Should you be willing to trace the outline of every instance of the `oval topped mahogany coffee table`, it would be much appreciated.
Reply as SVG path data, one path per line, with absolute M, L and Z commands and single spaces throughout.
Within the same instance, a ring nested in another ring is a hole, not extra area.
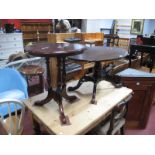
M 76 99 L 76 96 L 68 96 L 66 92 L 66 85 L 65 80 L 66 76 L 65 65 L 65 58 L 68 56 L 79 54 L 80 54 L 85 50 L 85 46 L 80 44 L 59 43 L 54 44 L 50 43 L 37 43 L 36 44 L 29 46 L 27 46 L 25 47 L 25 51 L 30 53 L 32 55 L 36 56 L 45 57 L 46 58 L 47 74 L 47 78 L 49 86 L 48 89 L 48 94 L 46 98 L 44 100 L 35 102 L 35 105 L 41 106 L 47 103 L 52 99 L 53 99 L 58 103 L 59 107 L 60 116 L 60 120 L 62 124 L 69 124 L 69 118 L 66 116 L 65 116 L 63 107 L 62 102 L 62 97 L 70 101 L 72 101 Z M 50 86 L 51 81 L 50 72 L 49 60 L 52 56 L 53 57 L 57 58 L 58 66 L 57 64 L 58 70 L 58 85 L 56 90 L 53 90 L 52 86 Z
M 128 55 L 128 52 L 124 49 L 116 47 L 109 47 L 99 46 L 95 46 L 93 47 L 87 48 L 84 53 L 74 56 L 70 56 L 69 58 L 76 61 L 84 61 L 93 62 L 95 63 L 93 76 L 84 75 L 79 81 L 75 87 L 69 87 L 68 89 L 69 91 L 73 91 L 79 88 L 83 82 L 85 82 L 90 81 L 94 83 L 93 94 L 91 101 L 92 105 L 93 104 L 97 103 L 95 99 L 96 94 L 96 90 L 97 84 L 99 81 L 104 79 L 108 81 L 112 82 L 112 84 L 116 87 L 120 87 L 120 85 L 118 79 L 114 76 L 109 75 L 109 74 L 112 69 L 102 68 L 101 66 L 101 62 L 105 61 L 114 60 L 120 59 Z

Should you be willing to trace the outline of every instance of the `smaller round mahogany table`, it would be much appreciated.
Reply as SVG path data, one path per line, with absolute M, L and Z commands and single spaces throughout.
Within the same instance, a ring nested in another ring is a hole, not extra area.
M 96 91 L 97 83 L 104 78 L 105 79 L 113 83 L 115 87 L 120 87 L 120 84 L 116 84 L 118 81 L 118 79 L 113 76 L 109 76 L 110 69 L 109 71 L 105 70 L 108 68 L 102 68 L 101 63 L 101 62 L 106 61 L 120 59 L 128 55 L 128 53 L 125 49 L 114 47 L 113 47 L 95 46 L 93 47 L 87 48 L 84 53 L 74 56 L 69 57 L 70 59 L 80 61 L 84 61 L 93 62 L 95 63 L 93 76 L 84 75 L 79 81 L 77 85 L 74 87 L 69 87 L 68 89 L 69 91 L 73 91 L 79 88 L 83 82 L 85 82 L 90 81 L 94 83 L 93 94 L 91 101 L 92 105 L 93 104 L 97 103 L 95 99 L 96 93 Z M 102 77 L 101 75 L 102 72 Z M 103 74 L 104 72 L 104 76 Z
M 66 116 L 65 116 L 63 107 L 62 102 L 62 97 L 70 101 L 72 101 L 76 99 L 76 96 L 68 96 L 66 90 L 66 85 L 65 81 L 66 77 L 65 62 L 65 58 L 68 56 L 77 55 L 75 54 L 80 54 L 85 50 L 85 46 L 80 44 L 59 43 L 56 44 L 48 43 L 37 43 L 35 44 L 30 46 L 26 46 L 25 49 L 25 51 L 30 53 L 32 55 L 36 56 L 45 57 L 46 58 L 47 74 L 47 78 L 49 86 L 48 90 L 48 94 L 46 98 L 44 100 L 35 102 L 35 105 L 41 106 L 47 103 L 52 99 L 53 99 L 58 103 L 59 107 L 60 116 L 60 120 L 62 124 L 69 124 L 69 118 Z M 56 90 L 53 90 L 51 84 L 50 86 L 51 81 L 50 72 L 49 60 L 52 57 L 58 58 L 57 59 L 58 66 L 57 64 L 58 70 L 58 85 Z

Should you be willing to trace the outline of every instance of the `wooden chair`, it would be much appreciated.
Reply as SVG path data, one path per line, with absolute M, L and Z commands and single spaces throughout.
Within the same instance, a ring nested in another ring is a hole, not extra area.
M 22 134 L 23 128 L 23 119 L 25 111 L 25 107 L 23 103 L 23 102 L 20 101 L 16 99 L 0 99 L 0 109 L 1 107 L 0 116 L 0 122 L 2 125 L 2 126 L 7 134 L 12 135 L 18 135 Z M 6 107 L 7 105 L 7 109 L 8 115 L 6 115 L 4 116 L 2 111 L 5 109 L 6 111 Z M 14 111 L 12 112 L 11 110 L 13 106 Z M 2 108 L 5 107 L 4 109 Z
M 119 133 L 123 135 L 124 133 L 124 128 L 126 120 L 126 116 L 128 108 L 128 103 L 132 97 L 132 95 L 129 96 L 124 100 L 117 105 L 113 110 L 109 117 L 104 121 L 95 129 L 95 133 L 99 135 L 108 135 L 106 134 L 110 135 L 119 134 Z
M 83 43 L 85 44 L 89 44 L 91 47 L 94 43 L 95 46 L 102 46 L 103 44 L 104 38 L 104 34 L 99 32 L 95 33 L 82 33 L 81 38 Z

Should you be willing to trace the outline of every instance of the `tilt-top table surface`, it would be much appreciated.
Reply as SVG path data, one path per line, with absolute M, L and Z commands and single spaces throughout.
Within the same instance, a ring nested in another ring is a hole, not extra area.
M 128 55 L 128 54 L 127 50 L 121 48 L 115 47 L 109 47 L 99 46 L 96 46 L 88 48 L 84 51 L 84 53 L 74 56 L 69 57 L 74 60 L 83 61 L 95 62 L 102 61 L 116 60 L 117 59 L 123 58 Z
M 102 64 L 100 64 L 104 61 L 115 60 L 123 58 L 127 56 L 128 54 L 127 50 L 121 48 L 115 47 L 110 47 L 98 46 L 94 46 L 96 47 L 91 47 L 86 49 L 84 52 L 84 53 L 74 56 L 70 56 L 69 58 L 76 61 L 83 61 L 94 62 L 95 64 L 94 69 L 93 76 L 89 76 L 85 75 L 80 79 L 77 85 L 73 87 L 69 87 L 68 89 L 69 91 L 73 91 L 77 89 L 81 86 L 83 82 L 87 82 L 90 81 L 94 83 L 93 93 L 91 101 L 92 104 L 96 104 L 98 102 L 95 100 L 96 90 L 97 84 L 99 81 L 104 79 L 112 82 L 116 87 L 120 87 L 120 84 L 115 85 L 118 80 L 116 78 L 109 75 L 110 69 L 107 73 L 106 68 L 102 68 Z M 105 74 L 101 77 L 101 72 Z

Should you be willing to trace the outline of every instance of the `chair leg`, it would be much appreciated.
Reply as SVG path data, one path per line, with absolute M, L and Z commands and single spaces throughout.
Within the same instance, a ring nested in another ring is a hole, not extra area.
M 120 134 L 123 135 L 124 135 L 124 125 L 121 129 L 120 127 Z
M 112 135 L 112 131 L 110 130 L 108 130 L 107 135 Z
M 41 133 L 40 124 L 33 118 L 32 117 L 33 121 L 33 127 L 35 135 L 40 135 Z
M 44 90 L 44 86 L 43 75 L 41 75 L 43 74 L 39 75 L 40 85 L 40 91 L 43 92 Z
M 151 60 L 150 71 L 151 74 L 153 68 L 154 62 L 154 60 L 151 56 Z

